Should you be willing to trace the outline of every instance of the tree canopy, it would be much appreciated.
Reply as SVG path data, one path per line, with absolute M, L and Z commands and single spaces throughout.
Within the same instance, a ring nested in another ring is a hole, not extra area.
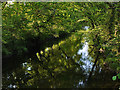
M 35 62 L 31 62 L 31 57 L 28 61 L 29 63 L 18 72 L 26 72 L 31 75 L 30 80 L 26 79 L 27 83 L 15 81 L 15 83 L 25 84 L 25 87 L 30 85 L 28 83 L 29 83 L 35 87 L 40 86 L 34 82 L 39 77 L 44 78 L 49 78 L 49 76 L 54 77 L 59 77 L 64 71 L 66 76 L 66 70 L 70 71 L 73 70 L 73 71 L 78 70 L 75 75 L 79 73 L 79 75 L 83 76 L 82 80 L 86 76 L 83 74 L 81 74 L 82 69 L 83 68 L 79 67 L 85 63 L 81 61 L 77 63 L 79 59 L 83 55 L 77 55 L 78 48 L 82 48 L 83 42 L 88 42 L 89 47 L 88 51 L 91 58 L 93 58 L 92 62 L 94 63 L 91 72 L 90 70 L 89 78 L 91 78 L 94 68 L 98 66 L 104 67 L 108 64 L 110 70 L 117 73 L 113 78 L 113 80 L 116 80 L 116 77 L 120 78 L 120 12 L 120 2 L 12 2 L 14 3 L 3 2 L 2 7 L 2 28 L 3 32 L 2 36 L 3 50 L 3 57 L 16 56 L 20 56 L 30 52 L 33 52 L 36 56 Z M 58 80 L 61 80 L 57 78 L 56 81 L 50 79 L 44 82 L 51 82 L 51 88 L 54 84 L 58 87 L 61 87 L 66 83 L 61 81 L 61 85 L 54 83 Z M 29 66 L 33 69 L 30 71 L 25 69 Z M 69 84 L 67 87 L 70 85 L 72 86 L 74 82 L 69 82 Z M 15 71 L 13 77 L 18 76 Z M 77 77 L 75 83 L 79 82 Z M 85 27 L 89 27 L 87 31 Z M 70 76 L 69 75 L 68 79 L 69 81 Z M 19 84 L 18 87 L 22 87 Z M 74 75 L 70 77 L 72 77 L 73 79 Z M 77 87 L 77 84 L 74 85 Z M 57 45 L 55 44 L 57 41 Z M 67 78 L 63 74 L 64 77 Z

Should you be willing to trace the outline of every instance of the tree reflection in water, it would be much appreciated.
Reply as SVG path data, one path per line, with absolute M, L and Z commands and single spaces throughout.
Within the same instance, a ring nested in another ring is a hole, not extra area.
M 90 57 L 88 53 L 88 42 L 84 41 L 84 44 L 81 43 L 81 40 L 83 40 L 83 33 L 76 33 L 72 35 L 69 38 L 64 40 L 57 44 L 47 48 L 43 51 L 37 52 L 36 55 L 38 56 L 33 56 L 26 61 L 27 62 L 22 63 L 20 67 L 19 68 L 15 68 L 11 73 L 3 74 L 3 88 L 26 88 L 24 87 L 31 88 L 77 88 L 88 87 L 93 87 L 97 84 L 93 81 L 91 82 L 90 86 L 86 83 L 89 76 L 89 74 L 93 65 L 94 58 Z M 92 73 L 95 75 L 92 76 L 94 81 L 96 78 L 95 74 L 98 78 L 99 77 L 98 81 L 101 83 L 101 78 L 110 78 L 104 76 L 105 74 L 102 76 Z M 98 84 L 98 87 L 102 87 L 100 86 L 104 84 L 99 84 Z M 102 71 L 100 72 L 99 70 L 99 74 L 103 72 Z

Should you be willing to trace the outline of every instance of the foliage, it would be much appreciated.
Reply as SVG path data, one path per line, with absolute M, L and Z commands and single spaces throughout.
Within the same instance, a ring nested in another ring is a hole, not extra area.
M 117 80 L 117 76 L 119 80 L 120 78 L 120 73 L 116 74 L 118 75 L 112 77 L 113 82 L 114 81 Z
M 72 73 L 71 71 L 84 77 L 84 78 L 80 77 L 81 81 L 85 79 L 83 72 L 84 72 L 80 66 L 84 65 L 82 61 L 78 63 L 80 61 L 81 55 L 77 55 L 78 48 L 82 48 L 83 42 L 88 42 L 89 48 L 89 56 L 92 58 L 93 66 L 89 75 L 89 79 L 92 74 L 95 67 L 102 67 L 102 71 L 105 67 L 106 72 L 108 70 L 112 72 L 112 80 L 120 79 L 120 34 L 120 8 L 119 6 L 120 2 L 66 2 L 68 3 L 62 2 L 13 2 L 13 4 L 9 4 L 3 1 L 2 11 L 3 9 L 2 18 L 3 23 L 2 29 L 3 27 L 3 41 L 2 39 L 3 47 L 3 56 L 21 56 L 25 53 L 32 52 L 36 53 L 36 56 L 33 55 L 34 58 L 28 60 L 27 64 L 22 67 L 21 71 L 16 72 L 12 73 L 12 77 L 17 77 L 16 75 L 24 73 L 25 78 L 29 79 L 24 79 L 20 82 L 14 79 L 18 87 L 23 87 L 19 85 L 25 84 L 24 87 L 30 86 L 37 87 L 39 83 L 45 82 L 47 87 L 54 87 L 54 83 L 58 87 L 62 87 L 65 83 L 65 87 L 72 86 L 74 82 L 70 82 L 69 79 L 73 81 L 74 74 L 71 76 L 67 76 L 69 75 L 68 71 Z M 75 83 L 76 81 L 75 88 L 79 82 L 78 78 L 75 78 Z M 69 83 L 62 82 L 63 78 L 65 81 L 66 77 Z M 89 28 L 87 31 L 84 26 L 88 26 Z M 66 39 L 64 38 L 70 35 L 72 35 Z M 60 80 L 59 84 L 55 83 Z M 20 77 L 18 77 L 19 81 L 20 81 Z M 8 84 L 10 82 L 4 82 Z M 57 41 L 56 45 L 54 43 Z M 56 81 L 53 79 L 56 78 Z M 59 40 L 64 39 L 61 41 Z M 60 79 L 57 78 L 60 77 Z
M 62 37 L 66 36 L 68 33 L 69 32 L 70 32 L 77 29 L 77 28 L 75 28 L 79 26 L 74 24 L 77 20 L 78 14 L 74 12 L 73 11 L 73 10 L 75 6 L 71 6 L 75 4 L 73 3 L 64 3 L 66 4 L 60 3 L 51 3 L 33 2 L 24 2 L 26 3 L 20 2 L 13 2 L 13 4 L 9 4 L 5 2 L 3 4 L 3 11 L 2 15 L 3 15 L 2 19 L 3 23 L 3 55 L 14 54 L 15 52 L 14 52 L 16 49 L 16 54 L 21 54 L 18 52 L 26 52 L 27 49 L 32 48 L 32 46 L 35 46 L 37 45 L 35 44 L 41 44 L 37 42 L 46 42 L 47 38 Z M 30 41 L 34 40 L 35 41 L 34 45 L 33 45 L 30 43 L 34 43 Z M 78 28 L 79 29 L 80 29 L 80 27 Z M 28 45 L 32 45 L 30 46 Z M 7 49 L 4 49 L 5 48 Z

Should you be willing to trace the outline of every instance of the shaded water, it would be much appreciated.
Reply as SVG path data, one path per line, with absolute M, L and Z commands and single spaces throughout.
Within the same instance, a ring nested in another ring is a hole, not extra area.
M 89 42 L 87 42 L 83 36 L 83 33 L 75 33 L 68 38 L 56 44 L 51 47 L 47 47 L 44 51 L 36 52 L 36 55 L 34 55 L 29 58 L 17 68 L 16 68 L 13 70 L 12 71 L 8 69 L 9 72 L 3 73 L 3 88 L 48 88 L 89 88 L 87 87 L 93 88 L 97 87 L 98 88 L 110 88 L 114 86 L 115 82 L 113 82 L 111 78 L 113 76 L 111 72 L 104 70 L 105 69 L 101 67 L 103 66 L 96 66 L 93 71 L 91 79 L 89 81 L 88 78 L 89 76 L 94 63 L 95 58 L 90 56 L 89 53 L 88 48 L 89 50 Z

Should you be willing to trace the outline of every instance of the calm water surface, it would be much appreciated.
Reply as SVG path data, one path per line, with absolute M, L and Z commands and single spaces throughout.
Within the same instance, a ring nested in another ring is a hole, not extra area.
M 56 44 L 51 47 L 46 47 L 46 49 L 42 51 L 36 52 L 33 56 L 29 56 L 29 58 L 25 58 L 25 62 L 20 64 L 19 66 L 11 70 L 8 68 L 7 67 L 7 71 L 4 73 L 3 74 L 3 88 L 48 88 L 97 88 L 110 88 L 114 86 L 115 82 L 113 82 L 111 78 L 113 76 L 111 72 L 106 70 L 101 66 L 100 65 L 96 65 L 92 72 L 91 70 L 93 66 L 96 57 L 89 55 L 89 50 L 90 50 L 89 46 L 89 42 L 86 41 L 83 33 L 75 33 L 68 38 Z M 90 79 L 88 79 L 91 71 L 92 73 L 92 75 Z M 12 67 L 10 66 L 12 65 L 8 66 L 8 67 Z M 15 65 L 14 63 L 13 66 Z

